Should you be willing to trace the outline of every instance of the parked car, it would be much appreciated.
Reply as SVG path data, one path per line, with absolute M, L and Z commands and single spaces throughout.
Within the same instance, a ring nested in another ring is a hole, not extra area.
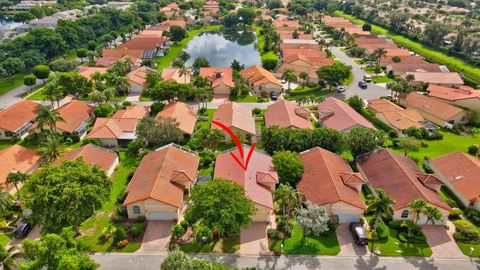
M 376 65 L 377 64 L 373 61 L 367 61 L 366 66 L 368 67 L 372 67 Z
M 351 232 L 355 242 L 355 244 L 360 245 L 367 245 L 368 241 L 365 230 L 360 223 L 356 222 L 352 222 L 349 226 L 349 229 Z
M 358 86 L 363 89 L 367 89 L 368 86 L 366 82 L 362 80 L 363 81 L 359 81 Z
M 346 91 L 347 90 L 346 86 L 339 86 L 337 91 L 340 93 L 342 93 Z
M 32 229 L 33 228 L 31 223 L 25 220 L 24 219 L 16 229 L 15 232 L 15 238 L 22 239 L 28 236 L 28 234 Z
M 363 78 L 364 81 L 367 82 L 372 82 L 372 78 L 370 74 L 365 74 Z
M 340 85 L 336 82 L 331 82 L 330 85 L 332 88 L 338 88 L 339 86 Z
M 270 96 L 271 100 L 277 100 L 278 98 L 277 93 L 275 92 L 270 92 Z

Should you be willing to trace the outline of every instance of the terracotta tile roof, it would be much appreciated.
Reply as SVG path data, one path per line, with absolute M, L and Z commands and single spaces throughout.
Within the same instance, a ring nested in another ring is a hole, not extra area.
M 299 28 L 300 26 L 300 25 L 299 21 L 295 20 L 280 20 L 276 19 L 278 20 L 274 20 L 272 24 L 277 27 L 290 27 Z
M 302 177 L 297 184 L 297 188 L 303 191 L 307 199 L 312 202 L 319 205 L 332 204 L 339 202 L 343 202 L 362 209 L 366 209 L 366 205 L 361 198 L 359 193 L 352 184 L 361 184 L 365 183 L 361 175 L 355 174 L 348 163 L 340 156 L 319 147 L 315 147 L 298 154 L 304 166 L 304 172 Z
M 138 120 L 142 119 L 148 114 L 150 110 L 148 106 L 139 106 L 135 105 L 133 106 L 128 106 L 124 109 L 123 110 L 119 110 L 111 117 L 114 118 L 134 119 L 138 119 Z
M 147 80 L 147 75 L 149 74 L 156 73 L 157 71 L 148 67 L 144 66 L 140 67 L 140 68 L 133 70 L 126 75 L 127 79 L 131 82 L 135 83 L 139 85 L 146 86 Z
M 120 61 L 127 58 L 128 56 L 132 61 L 134 66 L 138 67 L 139 66 L 140 66 L 141 59 L 139 58 L 135 58 L 128 55 L 124 55 L 126 56 L 118 57 L 112 57 L 108 56 L 104 57 L 96 58 L 95 63 L 100 66 L 103 66 L 108 67 L 114 64 L 115 62 Z
M 0 167 L 0 184 L 4 185 L 7 177 L 9 173 L 16 171 L 26 173 L 30 171 L 40 160 L 40 156 L 34 151 L 26 148 L 19 145 L 13 145 L 0 151 L 0 164 L 2 164 Z
M 162 77 L 163 81 L 167 82 L 171 82 L 175 81 L 175 82 L 183 84 L 188 83 L 186 84 L 190 83 L 191 79 L 191 75 L 190 74 L 180 75 L 180 69 L 178 68 L 164 68 L 162 72 Z
M 180 26 L 185 28 L 186 27 L 186 23 L 185 20 L 167 20 L 163 22 L 161 22 L 161 24 L 168 25 L 175 25 Z
M 161 116 L 165 117 L 169 117 L 175 119 L 179 123 L 179 127 L 183 132 L 187 134 L 192 135 L 194 131 L 197 118 L 195 109 L 191 106 L 182 102 L 173 102 L 165 106 L 162 111 L 158 112 L 157 118 Z
M 143 36 L 141 35 L 151 36 L 162 37 L 164 31 L 160 30 L 156 30 L 147 29 L 140 31 L 137 35 Z
M 228 127 L 233 127 L 252 135 L 256 135 L 255 121 L 252 115 L 251 110 L 238 103 L 232 102 L 228 102 L 220 105 L 213 115 L 213 120 L 220 122 Z M 221 129 L 216 125 L 212 124 L 212 128 L 217 129 Z
M 454 72 L 408 72 L 404 74 L 406 75 L 410 74 L 414 75 L 415 81 L 426 83 L 435 84 L 458 84 L 463 85 L 463 80 L 458 73 Z
M 122 44 L 118 46 L 117 45 L 117 49 L 143 50 L 154 50 L 159 46 L 163 46 L 165 42 L 165 39 L 161 37 L 157 37 L 149 35 L 138 35 L 133 37 L 129 40 Z
M 286 55 L 283 52 L 284 50 L 293 49 L 315 49 L 321 51 L 320 48 L 321 48 L 319 44 L 301 44 L 285 43 L 281 43 L 280 45 L 280 49 L 282 52 L 282 55 Z
M 105 74 L 106 73 L 108 68 L 104 67 L 92 67 L 82 66 L 78 68 L 79 75 L 80 75 L 88 79 L 89 81 L 92 77 L 93 73 L 98 72 L 101 74 Z
M 272 191 L 268 186 L 263 184 L 273 181 L 278 184 L 278 176 L 275 170 L 270 156 L 256 150 L 255 149 L 250 159 L 247 171 L 243 170 L 233 158 L 230 154 L 230 151 L 240 159 L 240 155 L 238 149 L 234 148 L 220 154 L 216 159 L 215 166 L 214 178 L 221 178 L 233 181 L 244 188 L 246 196 L 250 198 L 254 203 L 273 209 L 273 204 Z M 247 154 L 250 150 L 250 146 L 243 145 L 243 152 Z
M 301 107 L 290 101 L 284 100 L 286 99 L 282 99 L 268 106 L 267 110 L 264 115 L 265 123 L 266 127 L 276 125 L 283 128 L 295 127 L 296 128 L 308 128 L 313 129 L 312 125 L 309 119 L 310 112 L 306 109 Z
M 329 97 L 323 102 L 318 105 L 318 110 L 320 114 L 320 119 L 321 124 L 327 127 L 342 131 L 358 126 L 375 129 L 371 123 L 358 113 L 349 106 L 349 105 L 342 101 L 333 97 Z
M 158 23 L 160 24 L 157 24 L 153 26 L 151 26 L 148 28 L 146 29 L 150 30 L 165 31 L 169 31 L 170 27 L 170 25 L 166 24 Z
M 435 169 L 436 173 L 448 181 L 468 200 L 478 200 L 480 196 L 480 159 L 477 158 L 462 152 L 456 151 L 430 160 L 430 166 Z
M 60 121 L 56 123 L 56 128 L 65 132 L 72 133 L 83 123 L 87 121 L 90 117 L 93 111 L 93 107 L 81 101 L 74 100 L 64 105 L 57 110 L 60 115 L 65 121 Z
M 424 127 L 421 123 L 425 119 L 416 110 L 408 109 L 404 109 L 389 101 L 384 99 L 379 99 L 375 100 L 368 100 L 368 108 L 376 113 L 383 114 L 387 122 L 399 130 L 404 130 L 410 127 L 414 126 L 419 128 Z
M 424 174 L 411 159 L 397 153 L 385 149 L 381 149 L 357 157 L 357 162 L 359 167 L 366 177 L 369 183 L 376 189 L 383 189 L 385 193 L 392 197 L 396 202 L 393 209 L 401 209 L 406 207 L 408 203 L 415 199 L 424 199 L 430 204 L 437 206 L 446 210 L 451 209 L 446 202 L 441 199 L 437 192 L 424 185 L 419 179 Z
M 288 60 L 293 56 L 296 57 L 299 55 L 305 58 L 326 58 L 326 53 L 316 47 L 301 47 L 297 45 L 298 46 L 291 48 L 293 47 L 286 47 L 281 50 L 282 52 L 283 59 L 281 60 L 284 62 L 292 62 Z
M 459 114 L 464 112 L 464 110 L 458 107 L 442 102 L 430 97 L 420 94 L 413 92 L 406 95 L 402 95 L 400 98 L 403 104 L 407 106 L 432 115 L 446 121 L 451 119 Z
M 93 165 L 97 165 L 101 168 L 106 172 L 111 168 L 118 156 L 115 152 L 106 149 L 92 144 L 88 144 L 67 153 L 58 160 L 55 164 L 60 164 L 62 160 L 74 160 L 78 158 L 83 158 L 86 164 Z
M 430 84 L 427 89 L 428 95 L 432 97 L 440 98 L 441 99 L 454 101 L 458 100 L 469 99 L 480 99 L 480 90 L 476 90 L 468 86 L 462 86 L 458 88 L 453 88 Z
M 226 86 L 231 87 L 235 86 L 234 85 L 233 80 L 233 70 L 230 68 L 208 67 L 201 67 L 199 71 L 199 75 L 202 77 L 207 78 L 211 81 L 212 85 L 212 88 L 214 88 L 221 84 L 223 82 Z
M 131 57 L 141 59 L 143 55 L 145 50 L 139 49 L 130 49 L 120 48 L 116 48 L 114 49 L 104 49 L 102 55 L 103 57 L 120 58 L 127 55 Z
M 383 48 L 388 51 L 389 50 L 394 50 L 398 49 L 397 45 L 392 43 L 384 44 L 379 44 L 373 43 L 375 44 L 363 44 L 358 47 L 364 48 L 369 54 L 373 53 L 376 49 Z
M 399 56 L 401 60 L 400 64 L 401 63 L 407 64 L 405 63 L 412 64 L 421 64 L 425 63 L 424 61 L 421 57 L 417 56 L 413 56 L 409 55 L 411 56 Z M 395 63 L 393 60 L 393 57 L 395 56 L 386 56 L 388 57 L 383 57 L 380 61 L 383 66 L 384 66 Z
M 130 204 L 140 201 L 151 199 L 179 208 L 182 206 L 183 198 L 185 189 L 182 185 L 178 184 L 177 180 L 187 180 L 193 183 L 196 181 L 197 171 L 200 158 L 192 152 L 188 152 L 172 144 L 170 144 L 157 149 L 155 152 L 148 153 L 142 160 L 139 165 L 126 189 L 127 196 L 124 202 L 124 206 Z
M 97 118 L 93 128 L 87 136 L 89 138 L 97 138 L 102 139 L 102 138 L 106 139 L 110 138 L 111 139 L 118 139 L 124 133 L 133 133 L 136 129 L 137 124 L 139 120 L 137 119 L 127 119 L 119 118 L 115 119 L 111 118 Z
M 367 107 L 371 110 L 377 113 L 379 113 L 389 111 L 399 111 L 404 110 L 403 108 L 395 104 L 388 100 L 384 99 L 376 99 L 372 100 L 368 100 L 368 104 Z
M 289 33 L 286 31 L 282 31 L 284 32 L 280 33 L 280 40 L 286 39 L 290 39 L 293 38 L 293 31 Z M 306 34 L 299 32 L 298 40 L 299 39 L 309 39 L 313 40 L 313 38 L 312 34 Z
M 318 80 L 318 76 L 316 72 L 318 68 L 314 66 L 309 66 L 311 67 L 297 65 L 285 63 L 283 63 L 276 69 L 276 73 L 278 77 L 281 77 L 283 73 L 284 72 L 288 69 L 292 70 L 295 74 L 296 74 L 298 78 L 301 72 L 305 72 L 309 75 L 309 79 L 313 81 Z
M 17 131 L 20 128 L 27 123 L 35 120 L 38 110 L 41 105 L 29 100 L 23 100 L 8 107 L 1 111 L 0 112 L 0 129 L 13 132 Z
M 355 38 L 355 43 L 359 46 L 361 46 L 365 44 L 381 44 L 385 45 L 389 44 L 393 44 L 394 43 L 390 43 L 384 38 L 367 38 L 360 36 L 362 37 Z
M 442 71 L 439 64 L 433 63 L 415 64 L 403 63 L 399 62 L 401 63 L 396 63 L 390 64 L 391 69 L 394 71 L 394 75 L 400 75 L 407 72 L 442 72 Z
M 240 72 L 241 77 L 245 80 L 250 84 L 255 86 L 260 85 L 264 85 L 269 83 L 274 84 L 280 86 L 284 86 L 278 80 L 271 72 L 267 70 L 262 67 L 255 65 L 253 65 L 249 67 L 244 69 Z

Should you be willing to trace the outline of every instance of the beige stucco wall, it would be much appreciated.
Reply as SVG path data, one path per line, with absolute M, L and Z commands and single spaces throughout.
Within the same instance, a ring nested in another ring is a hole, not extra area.
M 265 84 L 254 86 L 252 88 L 255 94 L 259 96 L 262 91 L 266 91 L 269 95 L 272 92 L 280 93 L 282 91 L 282 87 L 278 85 L 271 83 L 267 83 Z
M 140 201 L 127 205 L 128 218 L 132 219 L 136 218 L 139 216 L 145 216 L 149 218 L 148 214 L 155 211 L 162 212 L 166 212 L 175 213 L 178 219 L 178 208 L 168 205 L 152 199 L 147 199 L 149 200 Z M 140 208 L 140 214 L 134 214 L 133 211 L 133 207 L 135 206 L 139 206 Z
M 130 85 L 131 89 L 130 87 L 130 92 L 133 93 L 141 93 L 143 91 L 144 87 L 143 85 L 140 85 L 131 81 L 129 81 Z
M 264 206 L 257 204 L 255 204 L 256 210 L 256 212 L 252 217 L 253 222 L 266 222 L 270 221 L 270 216 L 272 212 L 272 209 L 270 209 Z
M 454 101 L 446 100 L 433 97 L 434 98 L 442 102 L 454 105 L 460 107 L 468 109 L 476 109 L 480 108 L 480 98 L 473 98 L 460 100 Z
M 415 217 L 412 213 L 412 212 L 408 207 L 404 207 L 406 208 L 398 209 L 394 211 L 393 220 L 411 220 L 413 221 Z M 443 215 L 443 219 L 441 220 L 437 220 L 434 225 L 444 225 L 447 219 L 448 219 L 449 211 L 437 207 Z M 427 220 L 426 216 L 420 213 L 420 217 L 417 222 L 418 225 L 425 225 L 425 224 Z M 405 210 L 409 210 L 409 213 L 408 218 L 401 218 L 401 213 Z M 429 225 L 432 225 L 431 221 L 429 221 Z
M 113 173 L 114 173 L 115 169 L 119 163 L 119 160 L 118 155 L 112 164 L 106 172 L 106 175 L 110 177 Z
M 222 82 L 222 83 L 217 86 L 212 90 L 214 90 L 214 94 L 224 94 L 229 95 L 230 93 L 230 88 Z
M 98 140 L 102 141 L 101 142 L 102 146 L 107 147 L 118 147 L 118 143 L 117 139 L 103 138 L 102 138 Z

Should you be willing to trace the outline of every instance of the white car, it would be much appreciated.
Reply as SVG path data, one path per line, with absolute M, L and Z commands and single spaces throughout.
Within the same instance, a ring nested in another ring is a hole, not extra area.
M 337 91 L 340 93 L 342 93 L 346 91 L 347 90 L 346 86 L 339 86 Z

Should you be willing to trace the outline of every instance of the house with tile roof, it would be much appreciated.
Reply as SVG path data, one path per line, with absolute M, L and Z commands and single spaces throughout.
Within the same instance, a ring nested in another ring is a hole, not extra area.
M 391 73 L 395 76 L 400 76 L 408 72 L 443 72 L 439 64 L 434 63 L 412 64 L 399 62 L 401 63 L 394 63 L 387 65 L 386 69 L 387 73 Z
M 4 186 L 9 194 L 14 194 L 16 190 L 13 185 L 6 185 L 6 179 L 8 175 L 13 172 L 19 172 L 29 174 L 33 172 L 39 167 L 41 162 L 41 156 L 34 151 L 16 144 L 15 144 L 0 151 L 0 185 Z M 23 184 L 17 184 L 19 189 Z
M 240 75 L 247 83 L 250 87 L 254 94 L 259 95 L 262 91 L 266 91 L 269 95 L 272 92 L 279 93 L 283 90 L 283 86 L 277 78 L 269 71 L 260 66 L 253 65 L 240 71 Z
M 152 152 L 144 156 L 127 187 L 125 191 L 127 195 L 123 204 L 127 209 L 129 219 L 133 219 L 139 216 L 145 216 L 147 220 L 178 220 L 180 215 L 181 210 L 184 206 L 184 197 L 195 183 L 200 159 L 197 154 L 172 143 L 159 148 Z
M 245 195 L 253 201 L 257 210 L 255 214 L 251 219 L 255 222 L 269 222 L 274 209 L 273 198 L 273 193 L 275 189 L 275 185 L 280 181 L 273 165 L 272 159 L 269 155 L 258 150 L 254 150 L 251 157 L 246 171 L 232 158 L 231 154 L 241 157 L 237 148 L 234 148 L 221 153 L 217 158 L 215 164 L 214 178 L 220 178 L 230 180 L 243 187 L 245 191 Z M 248 153 L 251 147 L 247 145 L 243 145 L 243 152 Z M 245 154 L 245 159 L 247 158 Z
M 113 49 L 104 49 L 102 52 L 102 57 L 108 57 L 118 59 L 123 58 L 121 57 L 127 56 L 131 57 L 135 59 L 143 59 L 145 50 L 141 49 L 134 49 L 120 48 L 117 48 Z
M 64 160 L 73 160 L 81 158 L 86 163 L 93 166 L 98 166 L 105 172 L 107 176 L 111 176 L 114 173 L 115 169 L 119 163 L 119 159 L 117 153 L 93 144 L 87 144 L 82 146 L 63 155 L 60 159 L 56 161 L 56 164 L 60 164 Z
M 158 51 L 160 48 L 165 47 L 166 41 L 167 40 L 163 37 L 159 37 L 155 35 L 148 35 L 144 33 L 143 35 L 136 35 L 131 38 L 124 43 L 118 46 L 117 45 L 117 49 L 124 49 L 141 50 L 145 50 Z
M 419 56 L 414 55 L 416 56 L 408 55 L 410 56 L 399 56 L 400 60 L 400 63 L 409 64 L 423 64 L 426 62 Z M 380 59 L 380 62 L 381 66 L 385 67 L 396 62 L 393 61 L 394 56 L 388 56 Z
M 276 102 L 268 106 L 266 111 L 264 115 L 265 124 L 267 127 L 274 126 L 278 126 L 282 128 L 305 128 L 312 129 L 313 127 L 310 121 L 310 112 L 308 109 L 298 106 L 294 102 L 288 101 L 284 99 L 281 99 Z
M 361 189 L 366 182 L 360 174 L 353 171 L 347 161 L 340 156 L 319 147 L 315 147 L 298 154 L 304 166 L 304 172 L 302 177 L 295 187 L 303 192 L 307 200 L 320 206 L 326 209 L 330 215 L 337 215 L 340 223 L 345 223 L 358 222 L 362 216 L 366 206 L 360 195 Z
M 162 77 L 163 81 L 168 82 L 176 82 L 182 84 L 186 84 L 190 83 L 191 79 L 191 71 L 188 72 L 190 73 L 184 74 L 179 74 L 181 73 L 179 68 L 166 68 L 162 70 Z
M 69 134 L 74 134 L 78 135 L 82 139 L 86 135 L 90 121 L 94 119 L 93 113 L 94 107 L 85 103 L 81 101 L 76 100 L 72 100 L 72 101 L 64 105 L 57 109 L 57 111 L 64 121 L 57 121 L 56 126 L 57 131 Z
M 367 108 L 375 114 L 377 118 L 394 129 L 400 132 L 411 127 L 423 128 L 424 126 L 425 120 L 419 112 L 414 109 L 405 109 L 395 104 L 388 100 L 384 99 L 378 99 L 374 100 L 369 100 L 368 103 Z
M 396 202 L 393 206 L 394 211 L 393 220 L 412 220 L 415 218 L 408 206 L 411 201 L 415 199 L 423 199 L 430 205 L 438 209 L 443 215 L 444 219 L 435 221 L 436 225 L 443 225 L 451 209 L 445 201 L 441 199 L 437 192 L 444 183 L 434 175 L 427 174 L 420 170 L 415 162 L 407 157 L 386 149 L 379 149 L 357 157 L 357 168 L 365 180 L 367 180 L 367 185 L 374 194 L 376 189 L 383 189 L 387 195 L 391 196 Z M 425 224 L 427 220 L 426 215 L 421 214 L 417 224 Z
M 211 86 L 214 90 L 214 94 L 221 95 L 230 95 L 230 88 L 234 86 L 233 77 L 233 72 L 232 68 L 208 67 L 201 67 L 199 70 L 199 76 L 206 78 L 211 82 Z
M 466 207 L 472 207 L 478 211 L 480 211 L 480 159 L 471 155 L 457 151 L 439 157 L 433 158 L 428 162 L 428 165 L 438 177 L 455 195 Z
M 179 123 L 179 129 L 185 134 L 183 135 L 192 136 L 194 132 L 197 119 L 196 111 L 194 107 L 182 102 L 177 101 L 172 103 L 167 104 L 161 111 L 159 111 L 156 117 L 157 119 L 160 117 L 168 117 L 176 120 L 177 123 Z
M 250 109 L 244 106 L 239 103 L 233 102 L 229 102 L 220 105 L 213 115 L 213 120 L 217 121 L 223 124 L 228 127 L 233 131 L 238 134 L 245 137 L 247 141 L 252 143 L 256 141 L 256 131 L 255 120 Z M 226 142 L 231 140 L 230 135 L 225 131 L 218 126 L 212 123 L 211 128 L 214 129 L 220 129 L 224 133 Z
M 150 110 L 150 107 L 148 106 L 132 105 L 134 106 L 128 106 L 121 110 L 119 110 L 111 117 L 114 118 L 134 119 L 138 119 L 138 120 L 142 119 L 146 116 L 147 116 Z
M 0 139 L 4 140 L 11 139 L 16 133 L 21 139 L 25 138 L 28 134 L 29 129 L 33 126 L 36 117 L 39 109 L 41 105 L 32 101 L 28 100 L 23 100 L 8 107 L 0 111 Z
M 408 109 L 414 109 L 418 111 L 425 119 L 441 127 L 449 125 L 466 123 L 466 111 L 460 108 L 440 101 L 434 98 L 428 96 L 413 92 L 400 96 L 400 104 Z
M 472 110 L 480 108 L 480 90 L 476 90 L 469 86 L 462 86 L 455 88 L 447 87 L 438 85 L 430 84 L 427 89 L 428 95 L 429 96 L 443 102 L 453 105 Z
M 87 138 L 99 139 L 103 147 L 118 147 L 121 145 L 126 145 L 137 138 L 136 131 L 136 127 L 139 121 L 138 119 L 128 118 L 97 118 L 93 127 L 91 131 L 87 134 Z
M 157 72 L 157 71 L 153 69 L 146 66 L 143 66 L 139 68 L 134 70 L 133 70 L 126 75 L 126 77 L 130 85 L 130 92 L 135 93 L 141 93 L 146 86 L 147 84 L 147 80 L 148 74 L 152 74 Z
M 98 72 L 101 74 L 105 74 L 107 72 L 108 68 L 104 67 L 96 67 L 80 66 L 78 69 L 78 73 L 82 76 L 89 80 L 91 80 L 94 73 Z
M 368 128 L 375 129 L 373 125 L 366 119 L 347 104 L 339 99 L 332 97 L 328 97 L 323 102 L 318 105 L 319 118 L 319 122 L 325 127 L 334 129 L 343 132 L 348 133 L 351 129 L 359 127 L 363 127 Z
M 407 72 L 400 76 L 404 78 L 409 75 L 413 75 L 414 79 L 411 83 L 414 86 L 418 86 L 426 84 L 433 84 L 450 87 L 458 87 L 463 86 L 464 82 L 460 75 L 456 72 Z

